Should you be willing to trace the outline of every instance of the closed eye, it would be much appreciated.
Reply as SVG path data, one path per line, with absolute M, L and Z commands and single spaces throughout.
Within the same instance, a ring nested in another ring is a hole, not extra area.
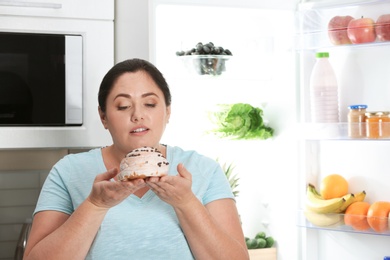
M 118 110 L 125 110 L 129 108 L 131 106 L 120 106 L 119 105 Z

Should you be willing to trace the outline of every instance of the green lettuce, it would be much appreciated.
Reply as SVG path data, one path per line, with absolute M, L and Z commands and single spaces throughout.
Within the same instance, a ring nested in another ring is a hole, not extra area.
M 244 103 L 237 103 L 235 104 L 223 104 L 219 105 L 219 110 L 216 112 L 211 112 L 211 120 L 216 127 L 211 131 L 213 132 L 221 137 L 227 137 L 235 139 L 267 139 L 272 137 L 275 130 L 265 124 L 263 118 L 263 110 L 257 107 L 253 107 L 252 105 Z

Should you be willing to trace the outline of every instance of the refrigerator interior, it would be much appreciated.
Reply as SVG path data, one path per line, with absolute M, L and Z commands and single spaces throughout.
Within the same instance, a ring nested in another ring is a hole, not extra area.
M 365 200 L 371 203 L 378 201 L 389 201 L 390 194 L 387 184 L 390 180 L 387 164 L 390 145 L 389 139 L 379 140 L 372 140 L 365 138 L 361 140 L 352 139 L 347 136 L 348 125 L 347 120 L 348 106 L 355 104 L 366 104 L 369 111 L 390 111 L 390 42 L 377 42 L 363 44 L 334 46 L 329 42 L 327 27 L 329 20 L 336 15 L 350 15 L 357 19 L 362 16 L 371 18 L 375 20 L 382 14 L 388 13 L 390 9 L 390 1 L 366 1 L 362 2 L 346 1 L 340 2 L 320 1 L 316 3 L 306 3 L 299 6 L 298 16 L 301 35 L 297 51 L 299 55 L 300 70 L 300 105 L 302 128 L 304 132 L 301 145 L 302 153 L 300 175 L 300 208 L 304 209 L 305 189 L 307 182 L 312 183 L 319 187 L 321 179 L 329 174 L 336 173 L 343 175 L 349 181 L 349 191 L 353 193 L 365 190 L 367 194 Z M 382 259 L 390 254 L 390 232 L 378 233 L 372 230 L 359 232 L 347 226 L 324 228 L 319 228 L 308 222 L 300 211 L 297 224 L 302 227 L 300 231 L 301 259 L 315 260 L 336 259 Z M 310 74 L 315 62 L 315 53 L 319 51 L 326 51 L 330 53 L 330 61 L 336 73 L 339 89 L 340 123 L 310 126 L 309 82 Z
M 264 231 L 276 240 L 278 259 L 290 259 L 298 254 L 296 217 L 297 203 L 297 176 L 298 162 L 296 124 L 297 119 L 296 64 L 296 55 L 294 47 L 294 11 L 284 10 L 225 6 L 209 3 L 205 5 L 191 4 L 161 4 L 157 2 L 152 9 L 154 19 L 152 23 L 153 54 L 152 59 L 162 71 L 170 86 L 172 93 L 172 115 L 162 141 L 168 144 L 181 146 L 187 149 L 194 149 L 221 162 L 235 165 L 234 172 L 239 178 L 239 194 L 236 200 L 245 236 L 254 237 L 257 232 Z M 214 111 L 217 104 L 231 104 L 234 103 L 248 103 L 263 109 L 265 118 L 270 126 L 276 130 L 273 139 L 245 141 L 220 139 L 208 132 L 213 128 L 208 116 L 210 111 Z M 226 63 L 226 70 L 219 76 L 196 75 L 176 55 L 176 51 L 192 49 L 199 42 L 205 43 L 210 42 L 232 51 L 233 55 Z

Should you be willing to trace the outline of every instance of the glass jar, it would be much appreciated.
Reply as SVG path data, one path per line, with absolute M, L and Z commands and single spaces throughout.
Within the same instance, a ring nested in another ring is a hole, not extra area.
M 388 111 L 382 111 L 378 112 L 368 112 L 364 115 L 366 115 L 366 127 L 367 137 L 375 139 L 380 138 L 389 138 L 390 136 L 390 112 Z
M 347 108 L 349 108 L 348 119 L 348 136 L 352 138 L 362 138 L 366 137 L 366 125 L 365 127 L 366 113 L 367 105 L 352 105 Z

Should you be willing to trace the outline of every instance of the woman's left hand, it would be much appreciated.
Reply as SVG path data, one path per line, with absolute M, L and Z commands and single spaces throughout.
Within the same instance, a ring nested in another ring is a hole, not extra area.
M 146 183 L 155 194 L 162 200 L 171 205 L 175 207 L 186 204 L 192 200 L 195 197 L 191 189 L 192 185 L 192 176 L 190 172 L 182 165 L 184 164 L 179 164 L 177 167 L 178 175 L 174 176 L 152 177 L 147 180 Z

